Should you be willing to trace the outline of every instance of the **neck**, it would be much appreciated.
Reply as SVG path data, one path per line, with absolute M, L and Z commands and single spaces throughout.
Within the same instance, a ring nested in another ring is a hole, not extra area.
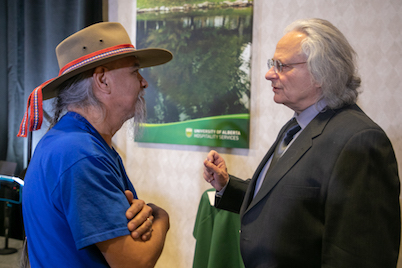
M 112 120 L 108 115 L 107 111 L 96 107 L 92 107 L 79 108 L 73 107 L 75 108 L 69 108 L 69 110 L 77 113 L 84 117 L 97 131 L 102 137 L 109 146 L 112 147 L 112 138 L 117 131 L 122 127 L 123 123 L 118 122 L 118 120 Z

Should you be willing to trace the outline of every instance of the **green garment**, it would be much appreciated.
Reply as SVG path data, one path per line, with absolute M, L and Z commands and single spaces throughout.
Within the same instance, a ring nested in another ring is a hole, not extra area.
M 203 193 L 199 206 L 195 223 L 193 234 L 196 240 L 196 244 L 193 264 L 193 268 L 245 268 L 240 254 L 239 236 L 240 224 L 240 215 L 227 211 L 215 208 L 209 201 L 208 192 L 216 193 L 214 189 L 209 189 Z

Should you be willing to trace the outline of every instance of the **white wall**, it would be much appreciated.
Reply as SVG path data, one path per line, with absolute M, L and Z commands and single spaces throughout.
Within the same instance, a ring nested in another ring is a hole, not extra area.
M 283 30 L 289 23 L 300 18 L 317 17 L 329 20 L 343 32 L 359 55 L 358 63 L 363 82 L 362 87 L 363 91 L 358 102 L 361 107 L 375 121 L 384 128 L 393 143 L 401 171 L 402 147 L 401 131 L 402 127 L 402 94 L 400 93 L 402 81 L 402 4 L 400 0 L 254 0 L 254 12 L 251 97 L 250 149 L 230 149 L 214 148 L 224 154 L 230 173 L 245 178 L 252 176 L 254 170 L 274 140 L 280 128 L 293 114 L 289 109 L 274 103 L 270 83 L 263 78 L 267 69 L 266 60 L 272 57 L 277 41 L 281 38 Z M 196 214 L 200 197 L 204 190 L 211 188 L 202 180 L 202 162 L 211 148 L 206 147 L 134 143 L 124 128 L 115 135 L 114 145 L 123 158 L 128 174 L 135 186 L 140 198 L 164 207 L 170 215 L 171 225 L 164 251 L 156 267 L 191 268 L 195 242 L 192 233 Z M 135 40 L 135 1 L 127 0 L 109 0 L 109 21 L 120 21 L 128 29 L 132 39 Z

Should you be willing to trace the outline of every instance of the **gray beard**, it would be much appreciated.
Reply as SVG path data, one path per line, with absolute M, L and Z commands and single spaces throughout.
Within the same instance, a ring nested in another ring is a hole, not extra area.
M 143 134 L 143 128 L 142 126 L 145 122 L 146 118 L 146 105 L 145 101 L 142 97 L 146 94 L 143 90 L 138 96 L 138 98 L 135 106 L 135 110 L 134 117 L 131 124 L 130 131 L 130 136 L 135 137 L 141 137 Z

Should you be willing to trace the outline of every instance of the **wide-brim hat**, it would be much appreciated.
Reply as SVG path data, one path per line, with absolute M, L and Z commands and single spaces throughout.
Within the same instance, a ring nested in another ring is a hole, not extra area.
M 26 137 L 27 131 L 29 105 L 31 108 L 29 130 L 32 131 L 40 128 L 42 121 L 42 99 L 44 100 L 56 97 L 58 93 L 58 88 L 62 83 L 76 75 L 106 63 L 120 59 L 125 57 L 134 56 L 139 60 L 140 68 L 144 68 L 163 64 L 171 60 L 173 56 L 171 52 L 165 49 L 157 48 L 135 49 L 125 29 L 120 23 L 114 22 L 101 22 L 85 28 L 71 35 L 61 42 L 56 48 L 56 54 L 60 70 L 58 76 L 45 82 L 34 90 L 31 94 L 28 100 L 27 109 L 18 136 Z

